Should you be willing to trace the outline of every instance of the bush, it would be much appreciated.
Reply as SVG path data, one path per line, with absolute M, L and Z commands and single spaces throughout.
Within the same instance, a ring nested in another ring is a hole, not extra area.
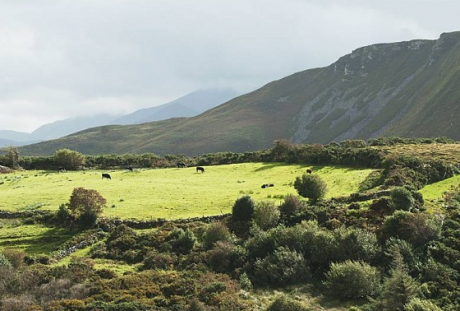
M 267 201 L 261 201 L 256 207 L 254 213 L 254 221 L 261 229 L 266 230 L 271 228 L 277 225 L 280 217 L 280 213 L 279 209 L 275 206 L 273 202 Z
M 399 210 L 410 211 L 415 205 L 415 200 L 410 191 L 407 189 L 403 187 L 395 187 L 390 193 L 391 199 L 395 210 Z
M 260 282 L 277 286 L 284 286 L 286 285 L 300 283 L 310 278 L 310 271 L 307 263 L 302 254 L 284 247 L 279 247 L 274 252 L 263 259 L 257 260 L 254 265 L 256 279 Z
M 316 202 L 324 197 L 326 193 L 327 186 L 325 182 L 317 175 L 304 174 L 302 177 L 297 177 L 294 183 L 294 187 L 297 191 L 302 197 L 309 198 L 312 202 Z
M 97 190 L 87 189 L 81 187 L 77 188 L 74 188 L 68 204 L 67 205 L 73 217 L 78 220 L 79 224 L 85 227 L 90 227 L 94 225 L 97 221 L 97 217 L 102 211 L 106 204 L 106 199 L 101 196 Z
M 326 279 L 325 284 L 328 290 L 335 296 L 341 299 L 358 299 L 376 295 L 379 289 L 380 281 L 380 274 L 377 268 L 373 267 L 366 263 L 361 261 L 354 261 L 348 260 L 341 263 L 332 263 L 330 270 L 326 274 Z
M 196 242 L 196 238 L 192 231 L 189 229 L 184 230 L 180 228 L 175 228 L 169 235 L 167 239 L 172 247 L 174 252 L 181 254 L 186 254 L 190 252 L 193 248 Z
M 3 252 L 3 256 L 10 262 L 13 267 L 17 269 L 23 265 L 26 254 L 24 251 L 13 249 L 5 249 L 1 252 Z M 0 265 L 1 267 L 1 262 Z
M 68 170 L 75 170 L 84 165 L 85 161 L 85 156 L 80 153 L 79 152 L 68 149 L 60 149 L 55 152 L 54 157 L 58 165 Z
M 301 203 L 299 199 L 295 196 L 291 194 L 287 194 L 284 200 L 284 201 L 279 207 L 281 217 L 286 218 L 287 218 L 295 214 L 299 211 L 301 207 Z
M 4 253 L 0 253 L 0 268 L 11 268 L 12 266 L 12 265 L 8 259 L 2 254 Z
M 203 247 L 208 250 L 212 248 L 217 241 L 228 241 L 230 237 L 230 232 L 229 230 L 223 223 L 219 222 L 213 222 L 215 223 L 210 224 L 203 235 Z
M 279 297 L 272 303 L 270 305 L 267 309 L 267 311 L 309 311 L 310 309 L 304 306 L 298 302 L 292 299 L 285 296 L 280 296 L 282 297 Z
M 404 311 L 441 311 L 443 310 L 432 302 L 427 300 L 423 300 L 418 298 L 412 298 L 409 303 L 407 303 L 404 307 Z
M 252 220 L 255 208 L 255 203 L 251 197 L 249 196 L 243 196 L 235 201 L 235 202 L 232 209 L 232 217 L 233 221 L 248 221 Z

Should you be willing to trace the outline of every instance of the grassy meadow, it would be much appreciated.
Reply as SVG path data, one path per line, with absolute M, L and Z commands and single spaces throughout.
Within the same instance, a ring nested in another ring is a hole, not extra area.
M 170 219 L 229 213 L 235 200 L 244 195 L 250 195 L 255 201 L 272 200 L 279 204 L 286 194 L 297 194 L 292 185 L 296 177 L 302 175 L 307 168 L 311 168 L 328 184 L 327 198 L 344 196 L 357 191 L 360 183 L 373 171 L 369 169 L 353 169 L 341 167 L 316 167 L 275 163 L 246 163 L 205 167 L 205 173 L 197 173 L 194 167 L 184 168 L 144 169 L 129 171 L 123 170 L 101 171 L 81 171 L 60 173 L 43 171 L 24 171 L 0 176 L 0 209 L 15 211 L 35 209 L 57 210 L 60 204 L 67 203 L 74 188 L 81 187 L 88 189 L 96 189 L 107 201 L 107 207 L 104 211 L 104 216 L 111 217 L 147 219 L 163 218 Z M 102 172 L 111 174 L 112 180 L 101 179 Z M 262 189 L 261 184 L 274 183 L 274 187 Z

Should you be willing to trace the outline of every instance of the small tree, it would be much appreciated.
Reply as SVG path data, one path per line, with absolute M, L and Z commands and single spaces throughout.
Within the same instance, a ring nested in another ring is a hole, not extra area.
M 295 214 L 299 211 L 301 207 L 301 202 L 295 195 L 289 194 L 287 196 L 286 194 L 284 201 L 279 207 L 280 212 L 281 216 L 282 217 L 286 218 L 291 216 Z
M 85 156 L 78 152 L 73 150 L 67 149 L 60 149 L 55 152 L 54 157 L 58 165 L 63 167 L 63 168 L 71 170 L 75 170 L 77 169 L 85 163 Z
M 215 222 L 211 224 L 210 224 L 206 230 L 203 235 L 203 244 L 204 248 L 208 250 L 212 248 L 217 241 L 228 241 L 230 237 L 230 230 L 221 222 Z
M 403 187 L 397 187 L 392 190 L 390 194 L 393 205 L 395 210 L 399 210 L 410 211 L 415 205 L 415 200 L 410 191 L 407 189 Z
M 77 220 L 81 226 L 86 227 L 91 227 L 96 223 L 98 215 L 101 214 L 106 204 L 106 199 L 101 196 L 98 191 L 90 189 L 80 188 L 74 188 L 68 204 L 67 205 L 73 218 Z
M 297 177 L 294 183 L 294 187 L 297 191 L 302 197 L 309 198 L 312 202 L 316 202 L 324 197 L 327 189 L 327 184 L 317 175 L 304 174 L 302 177 Z
M 243 196 L 235 201 L 235 202 L 232 209 L 232 216 L 234 221 L 251 221 L 254 213 L 255 206 L 255 203 L 250 196 Z
M 18 148 L 13 146 L 11 146 L 7 148 L 7 150 L 6 157 L 9 163 L 7 164 L 9 165 L 13 168 L 15 168 L 19 167 L 19 157 L 20 159 Z

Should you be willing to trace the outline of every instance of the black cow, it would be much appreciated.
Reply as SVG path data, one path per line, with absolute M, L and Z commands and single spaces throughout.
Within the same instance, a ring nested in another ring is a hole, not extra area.
M 312 174 L 312 169 L 308 169 L 305 171 L 309 174 Z
M 187 165 L 183 162 L 178 162 L 177 164 L 177 168 L 185 168 L 186 166 Z
M 105 179 L 110 179 L 111 181 L 111 177 L 110 174 L 106 173 L 102 173 L 102 179 L 107 178 Z
M 265 189 L 263 188 L 274 187 L 274 184 L 263 184 L 261 187 L 261 188 Z
M 199 172 L 204 173 L 205 171 L 205 169 L 203 167 L 199 166 L 197 167 L 196 168 L 196 172 L 198 173 Z
M 58 170 L 59 173 L 64 172 L 66 172 L 65 168 L 63 167 L 59 167 Z
M 128 170 L 132 172 L 133 172 L 133 168 L 130 166 L 128 166 L 127 169 Z

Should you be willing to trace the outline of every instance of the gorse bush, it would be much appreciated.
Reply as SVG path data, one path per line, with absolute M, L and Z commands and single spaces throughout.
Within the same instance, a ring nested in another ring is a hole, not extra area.
M 257 260 L 254 265 L 255 273 L 255 280 L 263 284 L 269 284 L 277 286 L 282 286 L 304 282 L 311 278 L 311 274 L 307 262 L 301 253 L 289 249 L 284 247 L 279 247 L 273 253 L 262 259 Z
M 348 260 L 341 263 L 332 263 L 330 270 L 326 274 L 326 279 L 325 284 L 331 294 L 341 299 L 353 299 L 364 298 L 368 296 L 374 296 L 378 293 L 380 285 L 380 274 L 377 268 L 373 267 L 366 263 L 361 261 L 354 261 Z
M 399 210 L 410 211 L 415 205 L 415 200 L 410 191 L 407 189 L 403 187 L 397 187 L 390 191 L 390 196 L 395 210 Z

